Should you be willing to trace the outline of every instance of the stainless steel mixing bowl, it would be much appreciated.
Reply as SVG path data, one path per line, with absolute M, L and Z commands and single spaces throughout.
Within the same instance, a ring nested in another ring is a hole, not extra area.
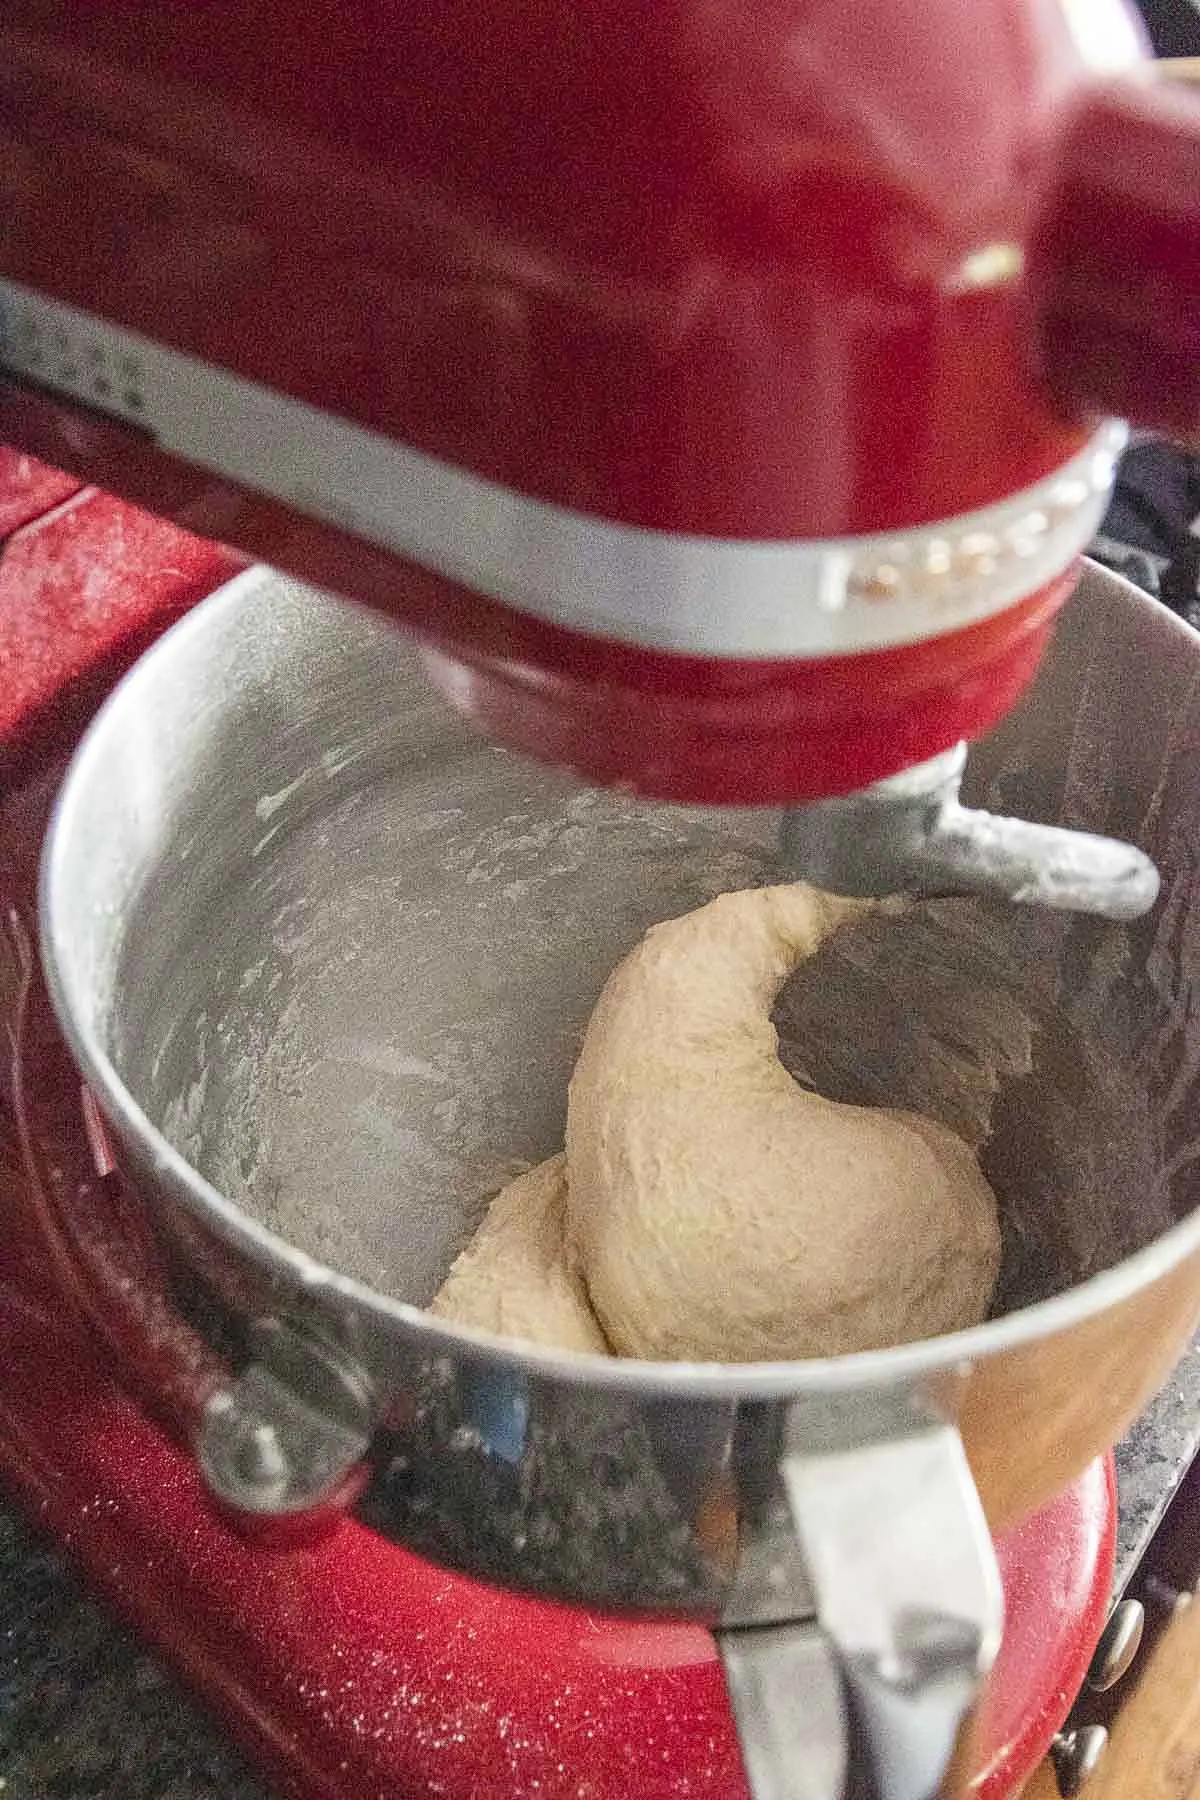
M 44 852 L 42 955 L 59 1018 L 143 1198 L 185 1309 L 229 1371 L 211 1398 L 194 1448 L 222 1502 L 259 1517 L 302 1513 L 366 1480 L 359 1506 L 378 1530 L 450 1566 L 563 1599 L 698 1618 L 718 1626 L 755 1795 L 832 1795 L 846 1765 L 839 1708 L 889 1796 L 932 1793 L 999 1626 L 986 1532 L 1030 1512 L 1116 1439 L 1169 1369 L 1200 1313 L 1195 1013 L 1200 965 L 1200 638 L 1113 577 L 1088 569 L 1027 703 L 970 758 L 967 797 L 1004 810 L 1129 837 L 1158 860 L 1164 895 L 1150 919 L 1122 929 L 1066 918 L 1044 927 L 1049 990 L 1110 1022 L 1149 1145 L 1146 1182 L 1097 1164 L 1096 1228 L 1035 1231 L 1022 1266 L 1044 1296 L 957 1336 L 833 1361 L 771 1366 L 644 1365 L 535 1351 L 439 1323 L 420 1310 L 506 1173 L 561 1146 L 566 1083 L 589 1008 L 611 966 L 652 921 L 773 874 L 774 818 L 676 811 L 590 790 L 482 745 L 428 694 L 413 650 L 377 621 L 259 569 L 241 576 L 176 626 L 117 688 L 77 750 Z

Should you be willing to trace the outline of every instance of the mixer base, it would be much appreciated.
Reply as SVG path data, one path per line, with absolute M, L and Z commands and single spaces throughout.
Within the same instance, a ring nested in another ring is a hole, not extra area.
M 268 1551 L 242 1540 L 207 1508 L 193 1466 L 92 1361 L 54 1308 L 23 1282 L 0 1287 L 0 1477 L 34 1522 L 58 1541 L 125 1621 L 154 1644 L 240 1743 L 268 1781 L 291 1800 L 409 1800 L 439 1792 L 450 1800 L 511 1800 L 535 1792 L 544 1800 L 675 1800 L 744 1800 L 746 1791 L 713 1641 L 697 1626 L 616 1620 L 508 1596 L 436 1569 L 349 1521 L 316 1546 Z M 983 1762 L 972 1791 L 984 1800 L 1009 1800 L 1037 1765 L 1074 1699 L 1108 1608 L 1116 1503 L 1110 1462 L 1098 1462 L 1064 1495 L 999 1544 L 1009 1621 L 982 1728 Z

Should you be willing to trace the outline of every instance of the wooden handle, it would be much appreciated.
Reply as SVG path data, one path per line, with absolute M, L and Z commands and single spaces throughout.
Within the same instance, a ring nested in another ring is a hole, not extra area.
M 1105 1759 L 1085 1788 L 1080 1800 L 1200 1800 L 1200 1599 L 1181 1609 L 1157 1643 L 1139 1680 L 1115 1719 Z M 1059 1800 L 1053 1769 L 1046 1762 L 1024 1791 L 1023 1800 Z

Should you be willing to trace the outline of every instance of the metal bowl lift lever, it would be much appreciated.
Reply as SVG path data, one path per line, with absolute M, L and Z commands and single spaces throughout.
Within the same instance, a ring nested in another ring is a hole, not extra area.
M 780 1464 L 783 1483 L 814 1588 L 819 1619 L 721 1630 L 718 1639 L 753 1800 L 934 1800 L 961 1761 L 976 1700 L 1000 1645 L 1003 1597 L 992 1545 L 957 1432 L 948 1424 L 929 1422 L 907 1434 L 866 1445 L 786 1455 Z

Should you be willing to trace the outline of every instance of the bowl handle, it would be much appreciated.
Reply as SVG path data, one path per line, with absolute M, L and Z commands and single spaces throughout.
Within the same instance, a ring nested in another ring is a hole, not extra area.
M 896 1438 L 817 1454 L 788 1453 L 780 1464 L 783 1486 L 816 1596 L 818 1620 L 725 1628 L 717 1636 L 752 1800 L 929 1800 L 956 1792 L 966 1776 L 969 1729 L 984 1681 L 999 1647 L 1004 1599 L 992 1544 L 960 1439 L 953 1426 L 937 1423 Z

